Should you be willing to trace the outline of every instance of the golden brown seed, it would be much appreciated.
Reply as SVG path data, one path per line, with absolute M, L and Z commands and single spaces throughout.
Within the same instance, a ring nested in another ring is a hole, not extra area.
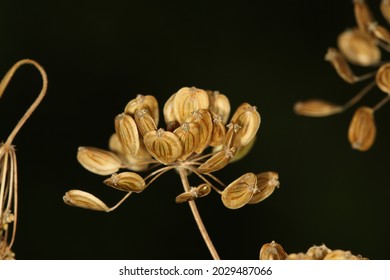
M 390 1 L 388 0 L 382 0 L 380 6 L 380 7 L 382 14 L 388 23 L 390 24 Z
M 224 143 L 224 147 L 228 147 L 229 148 L 233 147 L 234 141 L 237 133 L 241 128 L 241 126 L 237 124 L 229 123 L 227 126 L 228 130 L 227 130 Z
M 235 155 L 231 161 L 231 163 L 238 161 L 245 157 L 251 150 L 253 147 L 256 140 L 256 137 L 254 137 L 251 141 L 251 142 L 246 145 L 239 148 L 238 149 Z
M 293 254 L 289 254 L 286 258 L 286 260 L 313 260 L 312 257 L 304 253 L 291 253 Z
M 205 91 L 208 93 L 210 106 L 209 107 L 210 111 L 216 114 L 221 116 L 223 124 L 226 124 L 228 120 L 231 108 L 229 100 L 226 96 L 218 91 Z
M 348 61 L 357 65 L 364 66 L 370 66 L 375 65 L 379 63 L 381 58 L 381 52 L 377 45 L 375 40 L 368 34 L 363 32 L 358 29 L 352 29 L 342 32 L 338 37 L 338 47 L 342 54 Z
M 139 132 L 142 136 L 148 132 L 152 130 L 157 130 L 157 128 L 156 124 L 154 120 L 150 114 L 148 109 L 143 109 L 139 110 L 137 109 L 134 114 L 134 119 L 138 128 Z
M 354 0 L 354 9 L 355 17 L 357 24 L 357 25 L 361 31 L 366 32 L 368 31 L 369 24 L 373 22 L 375 20 L 374 19 L 370 10 L 365 0 Z
M 211 192 L 211 186 L 209 184 L 204 183 L 200 184 L 200 185 L 196 187 L 196 192 L 198 197 L 203 197 L 207 195 Z
M 68 205 L 87 209 L 108 212 L 109 210 L 108 206 L 103 202 L 99 199 L 93 195 L 87 192 L 79 190 L 71 190 L 67 192 L 66 192 L 64 196 L 63 197 L 64 202 Z
M 257 177 L 257 189 L 254 194 L 250 201 L 247 203 L 252 204 L 259 203 L 268 197 L 274 192 L 275 188 L 279 188 L 278 173 L 274 172 L 263 172 L 256 175 Z
M 243 103 L 243 104 L 239 106 L 235 113 L 232 115 L 231 123 L 239 125 L 241 128 L 237 132 L 234 138 L 233 146 L 238 147 L 244 146 L 250 143 L 250 142 L 255 136 L 260 126 L 261 120 L 260 115 L 256 109 L 256 107 L 251 105 L 247 103 Z
M 343 108 L 342 106 L 331 103 L 327 101 L 314 99 L 310 99 L 312 100 L 302 101 L 296 102 L 294 106 L 294 110 L 296 114 L 305 116 L 314 117 L 323 117 L 328 116 L 342 112 Z
M 110 178 L 107 178 L 103 183 L 109 186 L 125 192 L 137 192 L 137 193 L 141 192 L 145 189 L 146 185 L 145 182 L 141 176 L 136 173 L 132 172 L 123 172 L 121 173 L 116 173 L 112 174 Z
M 133 118 L 127 114 L 123 113 L 115 116 L 115 130 L 118 137 L 123 146 L 124 150 L 128 153 L 133 157 L 137 154 L 140 146 L 139 135 L 137 126 Z
M 365 151 L 369 150 L 372 146 L 375 140 L 376 132 L 376 127 L 374 117 L 374 112 L 372 108 L 366 107 L 361 107 L 356 110 L 349 127 L 348 136 L 349 141 L 351 144 L 353 149 L 356 149 L 360 151 Z
M 211 192 L 211 188 L 210 185 L 204 183 L 196 187 L 191 187 L 190 191 L 182 193 L 175 198 L 175 202 L 177 203 L 181 203 L 190 201 L 195 199 L 199 197 L 203 197 L 207 195 Z
M 195 150 L 198 146 L 200 142 L 199 133 L 199 126 L 197 123 L 193 122 L 184 122 L 180 127 L 176 129 L 173 133 L 177 136 L 181 143 L 183 149 L 182 151 L 182 155 L 177 159 L 180 160 L 186 160 Z
M 222 145 L 224 142 L 226 134 L 226 128 L 222 120 L 222 116 L 211 112 L 213 120 L 213 126 L 212 135 L 209 144 L 209 146 L 215 147 L 216 146 Z
M 385 27 L 381 26 L 376 22 L 374 22 L 369 25 L 369 29 L 376 38 L 386 43 L 386 44 L 390 44 L 390 33 Z
M 253 173 L 246 173 L 234 181 L 230 184 L 223 190 L 221 195 L 222 201 L 225 206 L 230 209 L 237 209 L 242 207 L 248 203 L 252 197 L 257 188 L 256 186 L 257 182 L 257 176 Z
M 324 257 L 324 260 L 358 260 L 359 258 L 351 253 L 350 251 L 337 250 L 333 250 Z
M 118 171 L 121 166 L 121 160 L 112 152 L 92 147 L 79 147 L 77 154 L 77 160 L 83 167 L 89 171 L 99 175 L 109 175 L 113 173 Z
M 315 260 L 320 260 L 324 259 L 324 257 L 332 251 L 323 244 L 324 245 L 318 246 L 314 246 L 310 247 L 306 253 L 308 256 Z
M 386 63 L 381 66 L 377 72 L 376 77 L 376 83 L 379 88 L 384 92 L 388 94 L 390 94 L 390 63 Z
M 152 117 L 156 125 L 158 125 L 159 119 L 159 112 L 158 103 L 155 97 L 151 95 L 137 95 L 137 97 L 128 102 L 125 108 L 125 113 L 129 115 L 134 116 L 136 110 L 147 109 Z
M 211 173 L 219 170 L 225 167 L 231 160 L 234 156 L 237 150 L 236 146 L 231 148 L 223 148 L 223 149 L 219 151 L 210 158 L 208 160 L 198 167 L 198 171 L 201 173 Z
M 191 116 L 192 112 L 197 111 L 201 109 L 209 109 L 209 103 L 208 94 L 204 90 L 193 87 L 189 88 L 190 87 L 182 87 L 177 93 L 176 91 L 175 97 L 173 101 L 173 108 L 176 120 L 181 124 L 187 120 Z
M 180 141 L 174 133 L 167 131 L 162 130 L 164 129 L 160 129 L 156 131 L 150 131 L 144 135 L 144 142 L 145 146 L 151 155 L 156 159 L 164 164 L 169 164 L 177 160 L 182 154 L 182 147 Z
M 286 259 L 287 255 L 287 254 L 281 245 L 277 243 L 274 241 L 270 242 L 272 243 L 267 243 L 263 245 L 260 251 L 259 259 L 262 260 L 282 260 Z
M 197 124 L 199 128 L 199 145 L 195 148 L 195 153 L 201 153 L 209 144 L 212 135 L 213 127 L 212 117 L 210 112 L 206 109 L 202 109 L 192 113 L 191 117 L 187 118 L 187 122 L 193 122 Z
M 351 84 L 355 83 L 358 79 L 354 74 L 351 69 L 349 65 L 343 56 L 339 53 L 337 49 L 333 48 L 328 48 L 328 50 L 325 56 L 325 60 L 330 62 L 336 71 L 339 76 L 345 81 Z

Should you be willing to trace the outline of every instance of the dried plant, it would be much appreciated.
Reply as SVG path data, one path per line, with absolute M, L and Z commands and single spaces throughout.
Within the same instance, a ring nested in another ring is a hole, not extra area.
M 77 159 L 82 166 L 93 173 L 104 176 L 111 175 L 102 182 L 125 193 L 124 197 L 113 207 L 109 207 L 97 197 L 81 190 L 70 190 L 62 197 L 67 204 L 88 209 L 109 212 L 114 210 L 133 193 L 139 193 L 143 191 L 160 176 L 172 169 L 179 174 L 184 190 L 175 199 L 176 203 L 188 203 L 201 234 L 213 258 L 219 260 L 219 256 L 210 238 L 195 204 L 195 200 L 208 195 L 212 190 L 221 195 L 222 202 L 227 208 L 236 209 L 248 204 L 258 203 L 272 194 L 275 188 L 279 187 L 278 174 L 274 172 L 245 173 L 227 186 L 212 173 L 224 168 L 228 164 L 244 157 L 253 145 L 261 120 L 260 115 L 254 106 L 244 103 L 238 107 L 228 123 L 230 111 L 230 102 L 225 95 L 217 91 L 207 91 L 193 87 L 184 87 L 172 95 L 164 105 L 163 112 L 166 128 L 158 128 L 159 112 L 157 99 L 150 95 L 140 95 L 128 102 L 123 112 L 115 117 L 115 133 L 109 138 L 109 150 L 90 147 L 78 147 Z M 191 186 L 187 178 L 193 173 L 203 181 L 200 185 Z M 148 175 L 142 176 L 137 173 L 149 171 Z M 120 168 L 128 171 L 119 172 Z
M 306 253 L 295 253 L 287 254 L 281 245 L 273 241 L 271 243 L 267 243 L 263 245 L 260 251 L 259 258 L 261 260 L 365 260 L 367 259 L 359 255 L 353 255 L 350 251 L 338 250 L 332 250 L 326 247 L 324 244 L 319 246 L 314 245 L 308 249 Z
M 45 95 L 47 90 L 47 76 L 43 68 L 35 61 L 29 59 L 25 59 L 19 61 L 12 66 L 0 83 L 0 98 L 1 98 L 6 88 L 16 71 L 22 66 L 28 64 L 32 65 L 40 72 L 43 82 L 41 91 L 36 99 L 19 121 L 5 142 L 0 144 L 0 176 L 1 180 L 0 191 L 0 259 L 14 259 L 15 255 L 12 249 L 15 239 L 17 222 L 18 196 L 18 184 L 17 161 L 15 149 L 12 143 L 20 129 L 36 108 L 40 103 Z
M 294 106 L 295 112 L 300 115 L 312 117 L 322 117 L 344 112 L 359 101 L 376 86 L 387 95 L 372 107 L 362 106 L 357 109 L 350 124 L 348 132 L 348 139 L 353 149 L 361 151 L 366 151 L 370 149 L 374 143 L 376 134 L 376 128 L 375 124 L 374 113 L 390 100 L 390 63 L 382 61 L 382 52 L 390 52 L 390 31 L 376 21 L 370 9 L 364 0 L 353 0 L 356 26 L 341 33 L 338 37 L 338 49 L 330 47 L 325 56 L 325 60 L 329 61 L 339 75 L 346 83 L 353 84 L 375 77 L 375 79 L 367 84 L 357 95 L 343 105 L 334 104 L 327 101 L 315 99 L 297 102 Z M 380 6 L 381 12 L 385 20 L 390 24 L 390 0 L 382 0 Z M 376 70 L 359 76 L 355 74 L 351 68 L 350 64 L 362 67 L 376 67 Z

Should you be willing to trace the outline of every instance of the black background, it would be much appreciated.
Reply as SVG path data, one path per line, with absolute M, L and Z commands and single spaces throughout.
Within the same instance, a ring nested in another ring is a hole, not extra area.
M 210 255 L 197 229 L 188 206 L 175 204 L 174 199 L 182 190 L 179 178 L 173 171 L 162 177 L 143 193 L 132 196 L 115 211 L 109 214 L 69 207 L 62 202 L 62 196 L 69 189 L 78 188 L 91 192 L 113 206 L 123 194 L 102 184 L 104 178 L 84 170 L 76 160 L 77 146 L 107 147 L 108 138 L 114 130 L 113 121 L 115 115 L 122 112 L 127 102 L 138 94 L 152 94 L 159 100 L 160 108 L 170 95 L 185 85 L 217 90 L 229 96 L 233 110 L 245 101 L 257 106 L 262 118 L 258 139 L 251 153 L 241 161 L 230 165 L 216 174 L 225 182 L 230 182 L 244 173 L 273 170 L 279 173 L 281 186 L 273 195 L 260 204 L 233 210 L 225 209 L 215 192 L 198 201 L 199 210 L 222 259 L 257 259 L 262 244 L 274 240 L 282 244 L 288 253 L 305 251 L 312 245 L 325 243 L 329 248 L 348 250 L 372 259 L 386 259 L 390 256 L 388 243 L 390 132 L 388 121 L 390 114 L 388 105 L 376 113 L 377 139 L 371 150 L 363 153 L 352 150 L 347 139 L 348 126 L 356 106 L 341 115 L 318 119 L 296 116 L 291 108 L 297 100 L 318 97 L 342 104 L 353 97 L 365 84 L 348 85 L 338 77 L 324 57 L 328 46 L 336 46 L 337 34 L 355 25 L 352 0 L 246 1 L 5 1 L 0 6 L 0 73 L 4 74 L 18 59 L 31 58 L 43 65 L 49 75 L 49 91 L 45 99 L 15 139 L 19 170 L 19 224 L 14 248 L 17 259 L 209 259 Z M 32 67 L 23 67 L 15 76 L 0 102 L 0 139 L 4 140 L 40 89 L 40 77 Z M 372 106 L 385 95 L 375 88 L 360 104 Z M 369 1 L 377 20 L 385 26 L 378 0 Z M 359 75 L 372 69 L 354 68 Z

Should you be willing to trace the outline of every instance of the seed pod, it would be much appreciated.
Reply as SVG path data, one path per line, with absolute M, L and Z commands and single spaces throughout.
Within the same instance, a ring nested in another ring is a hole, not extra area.
M 119 158 L 112 152 L 92 147 L 79 147 L 77 153 L 77 159 L 80 164 L 86 169 L 91 172 L 100 175 L 109 175 L 113 173 L 118 171 L 121 166 L 121 162 Z
M 198 197 L 203 197 L 207 195 L 211 192 L 211 186 L 209 184 L 203 183 L 199 185 L 196 188 L 196 192 Z
M 286 259 L 287 255 L 287 254 L 281 245 L 277 243 L 274 241 L 270 242 L 272 243 L 267 243 L 263 245 L 260 251 L 259 258 L 261 260 L 282 260 Z
M 204 90 L 193 87 L 189 88 L 187 87 L 183 87 L 176 93 L 173 102 L 173 107 L 176 120 L 181 124 L 187 120 L 191 116 L 192 112 L 197 111 L 201 109 L 209 109 L 209 101 L 207 93 Z
M 111 177 L 103 181 L 104 184 L 122 191 L 129 192 L 134 192 L 138 193 L 143 191 L 146 187 L 145 181 L 144 180 L 141 176 L 136 173 L 132 172 L 123 172 L 118 174 L 116 173 L 112 174 Z
M 376 77 L 376 83 L 379 88 L 384 92 L 388 94 L 390 94 L 390 63 L 386 63 L 382 65 L 377 72 Z
M 109 210 L 108 206 L 103 202 L 99 199 L 90 193 L 79 190 L 71 190 L 67 192 L 66 192 L 64 196 L 63 197 L 64 202 L 68 205 L 87 209 L 99 211 L 103 211 L 108 212 Z
M 260 126 L 261 120 L 260 115 L 257 111 L 255 106 L 251 106 L 251 105 L 247 103 L 243 103 L 243 104 L 239 106 L 235 113 L 232 115 L 231 123 L 238 124 L 242 129 L 238 130 L 234 138 L 233 146 L 238 147 L 244 146 L 248 144 L 255 136 Z
M 382 0 L 380 6 L 381 12 L 384 17 L 389 24 L 390 24 L 390 1 L 388 0 Z
M 198 172 L 203 173 L 211 173 L 219 170 L 225 167 L 231 160 L 234 156 L 237 150 L 236 146 L 231 148 L 229 149 L 227 148 L 223 148 L 223 149 L 219 151 L 210 158 L 208 160 L 198 167 Z
M 310 247 L 306 253 L 308 256 L 315 260 L 320 260 L 324 259 L 324 257 L 332 251 L 323 244 L 324 245 L 318 246 L 314 246 Z
M 134 119 L 138 128 L 139 132 L 141 135 L 142 136 L 148 132 L 152 130 L 156 131 L 157 129 L 157 127 L 153 119 L 150 114 L 148 109 L 143 109 L 139 110 L 137 109 L 134 114 Z
M 133 118 L 127 114 L 123 113 L 115 116 L 115 129 L 117 136 L 118 134 L 119 139 L 123 146 L 124 150 L 128 153 L 133 157 L 137 154 L 140 146 L 139 135 L 138 131 L 137 126 Z
M 275 188 L 279 188 L 278 173 L 274 172 L 263 172 L 256 175 L 257 177 L 257 189 L 248 204 L 254 204 L 258 203 L 262 201 L 268 197 L 274 192 Z
M 248 203 L 252 197 L 257 188 L 256 186 L 257 182 L 257 176 L 253 173 L 246 173 L 234 181 L 230 184 L 223 190 L 221 195 L 222 201 L 225 206 L 230 209 L 237 209 L 242 207 Z
M 370 10 L 368 6 L 364 0 L 354 0 L 354 9 L 355 17 L 357 24 L 357 25 L 362 32 L 367 32 L 368 30 L 369 24 L 374 21 L 374 19 Z
M 164 129 L 160 129 L 156 131 L 150 131 L 144 135 L 144 142 L 145 146 L 151 155 L 156 159 L 162 163 L 167 165 L 177 160 L 182 154 L 182 147 L 180 141 L 174 133 L 167 131 L 162 130 Z
M 216 114 L 221 116 L 223 124 L 226 124 L 228 120 L 231 108 L 229 100 L 226 96 L 218 91 L 205 91 L 208 93 L 210 106 L 209 107 L 210 111 Z
M 211 192 L 211 188 L 210 185 L 203 183 L 204 184 L 200 184 L 197 188 L 193 187 L 188 192 L 184 192 L 179 195 L 175 198 L 175 202 L 177 203 L 181 203 L 190 201 L 195 199 L 199 197 L 203 197 L 207 195 Z
M 158 125 L 159 119 L 159 114 L 158 103 L 155 97 L 151 95 L 137 95 L 137 97 L 128 102 L 125 108 L 125 113 L 129 115 L 134 116 L 136 110 L 138 110 L 147 109 L 152 117 L 156 125 Z
M 343 107 L 323 100 L 311 99 L 312 100 L 302 101 L 296 102 L 294 106 L 294 110 L 296 114 L 311 117 L 323 117 L 328 116 L 339 113 L 343 111 Z
M 199 136 L 199 126 L 197 123 L 193 122 L 184 122 L 180 127 L 176 129 L 173 133 L 177 136 L 181 143 L 183 149 L 182 151 L 182 155 L 177 159 L 180 160 L 186 160 L 195 150 L 198 146 L 200 141 Z
M 372 22 L 369 26 L 369 29 L 372 34 L 378 39 L 386 43 L 386 44 L 390 44 L 390 33 L 385 27 L 381 26 L 376 22 Z
M 349 127 L 348 136 L 349 141 L 351 144 L 353 149 L 356 149 L 360 151 L 366 151 L 370 149 L 373 144 L 375 140 L 376 133 L 376 129 L 374 117 L 374 112 L 372 108 L 366 107 L 361 107 L 356 110 Z
M 375 65 L 379 63 L 381 58 L 381 52 L 374 39 L 368 34 L 363 32 L 358 29 L 353 29 L 342 32 L 338 37 L 338 47 L 342 54 L 348 61 L 357 65 L 364 66 L 370 66 Z
M 196 148 L 194 153 L 201 153 L 208 145 L 212 136 L 213 126 L 212 118 L 210 112 L 206 109 L 202 109 L 192 113 L 192 116 L 187 119 L 187 122 L 193 122 L 197 124 L 199 128 L 199 144 Z
M 345 81 L 351 84 L 352 84 L 358 81 L 358 79 L 352 71 L 349 65 L 343 56 L 339 53 L 337 49 L 333 48 L 328 48 L 328 50 L 325 56 L 325 60 L 330 62 L 336 71 L 339 76 Z
M 229 123 L 227 126 L 228 129 L 226 133 L 225 140 L 223 146 L 229 148 L 233 147 L 234 142 L 236 135 L 241 128 L 241 126 L 237 124 Z
M 209 144 L 209 146 L 215 147 L 223 144 L 226 134 L 226 128 L 222 120 L 222 116 L 217 114 L 213 112 L 211 112 L 213 120 L 213 128 L 211 138 Z

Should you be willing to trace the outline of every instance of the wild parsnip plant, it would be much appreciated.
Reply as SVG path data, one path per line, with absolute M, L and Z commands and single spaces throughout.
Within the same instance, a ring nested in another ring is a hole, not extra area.
M 183 87 L 168 99 L 162 109 L 166 128 L 158 128 L 159 120 L 159 109 L 156 97 L 149 95 L 140 95 L 128 102 L 123 112 L 115 116 L 115 133 L 109 138 L 109 150 L 92 147 L 79 147 L 77 154 L 78 161 L 86 169 L 96 174 L 108 177 L 102 183 L 126 193 L 114 207 L 108 207 L 102 200 L 87 192 L 74 189 L 67 192 L 63 198 L 68 205 L 108 212 L 114 210 L 133 193 L 140 193 L 164 173 L 172 170 L 179 174 L 184 190 L 175 199 L 176 203 L 188 203 L 201 234 L 214 260 L 220 258 L 203 223 L 196 205 L 195 200 L 205 196 L 214 191 L 220 195 L 223 204 L 229 209 L 238 209 L 247 204 L 259 203 L 273 193 L 274 189 L 279 186 L 278 173 L 270 171 L 257 174 L 250 172 L 246 173 L 227 185 L 213 174 L 227 165 L 244 157 L 253 145 L 261 120 L 260 115 L 255 107 L 247 103 L 241 104 L 228 122 L 231 108 L 229 100 L 225 95 L 217 91 L 208 91 L 193 87 Z M 190 184 L 189 177 L 192 173 L 204 182 L 196 186 Z
M 45 70 L 35 61 L 28 59 L 23 59 L 14 64 L 6 74 L 0 83 L 0 98 L 1 98 L 6 88 L 16 71 L 22 66 L 28 64 L 32 65 L 40 72 L 43 82 L 41 91 L 36 99 L 19 121 L 5 142 L 0 143 L 0 220 L 0 260 L 5 259 L 14 259 L 16 254 L 11 250 L 15 240 L 18 211 L 18 183 L 17 160 L 14 146 L 12 144 L 15 137 L 23 125 L 43 99 L 46 93 L 48 80 Z
M 354 13 L 357 26 L 346 30 L 339 35 L 337 40 L 338 48 L 329 48 L 325 56 L 325 60 L 329 61 L 339 75 L 346 83 L 353 84 L 373 78 L 357 95 L 343 105 L 335 104 L 327 101 L 316 99 L 297 102 L 294 107 L 296 114 L 312 117 L 323 117 L 344 112 L 359 101 L 376 86 L 387 95 L 373 106 L 361 106 L 356 110 L 349 127 L 348 134 L 348 139 L 353 149 L 361 151 L 366 151 L 370 149 L 374 143 L 376 135 L 376 129 L 374 113 L 390 100 L 390 63 L 382 60 L 382 52 L 390 52 L 390 31 L 376 21 L 366 1 L 362 0 L 353 0 Z M 390 24 L 390 0 L 381 0 L 380 9 L 384 19 Z M 351 64 L 361 67 L 377 68 L 374 71 L 358 76 L 353 71 L 350 65 Z

